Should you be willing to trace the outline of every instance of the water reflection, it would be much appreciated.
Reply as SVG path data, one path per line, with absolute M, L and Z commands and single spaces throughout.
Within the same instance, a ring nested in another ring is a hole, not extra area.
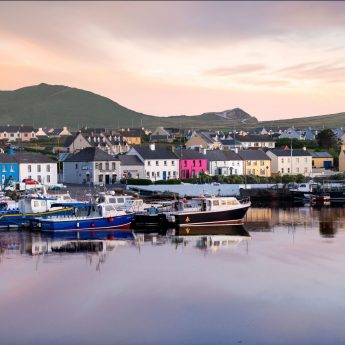
M 38 233 L 0 231 L 0 305 L 0 343 L 5 345 L 38 344 L 79 344 L 89 345 L 100 344 L 203 344 L 289 345 L 293 344 L 342 345 L 345 335 L 342 319 L 345 308 L 344 292 L 345 288 L 345 255 L 344 208 L 326 208 L 321 209 L 305 208 L 281 209 L 253 208 L 248 212 L 247 223 L 242 227 L 196 227 L 154 234 L 136 233 L 130 237 L 120 239 L 115 232 L 112 237 L 98 233 L 79 236 L 75 234 L 48 236 Z

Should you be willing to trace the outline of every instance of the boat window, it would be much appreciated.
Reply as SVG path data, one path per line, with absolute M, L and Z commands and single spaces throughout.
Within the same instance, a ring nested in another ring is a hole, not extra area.
M 213 244 L 215 246 L 220 246 L 220 241 L 216 240 L 218 241 L 214 241 Z
M 226 200 L 221 200 L 221 205 L 226 205 Z
M 45 201 L 41 201 L 41 206 L 45 206 Z
M 219 200 L 214 200 L 213 202 L 213 206 L 219 206 Z
M 116 198 L 109 198 L 109 203 L 116 203 Z
M 306 184 L 301 184 L 300 187 L 306 187 Z
M 119 203 L 124 203 L 124 198 L 118 198 L 117 201 Z
M 112 205 L 111 205 L 107 205 L 104 207 L 107 212 L 115 210 L 114 209 Z
M 38 207 L 39 206 L 39 202 L 38 201 L 34 201 L 34 207 Z
M 227 205 L 237 205 L 238 203 L 239 202 L 235 199 L 230 199 L 228 200 L 227 201 Z

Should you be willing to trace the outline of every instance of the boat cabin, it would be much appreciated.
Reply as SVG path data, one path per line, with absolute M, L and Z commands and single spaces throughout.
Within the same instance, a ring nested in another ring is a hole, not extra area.
M 230 208 L 235 208 L 242 204 L 234 197 L 199 197 L 197 198 L 193 198 L 189 201 L 184 200 L 175 202 L 175 211 L 182 212 L 195 212 L 202 211 L 200 212 L 211 211 L 217 211 L 226 210 Z

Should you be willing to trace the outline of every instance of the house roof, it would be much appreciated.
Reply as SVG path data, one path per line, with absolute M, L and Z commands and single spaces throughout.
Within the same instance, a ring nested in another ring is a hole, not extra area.
M 298 156 L 311 156 L 311 155 L 308 151 L 301 149 L 284 150 L 280 149 L 272 149 L 268 151 L 271 152 L 274 154 L 274 155 L 283 157 L 287 156 L 285 157 L 291 156 L 291 155 L 295 157 Z
M 264 151 L 260 150 L 239 150 L 239 151 L 238 155 L 244 160 L 271 160 L 266 154 Z
M 1 153 L 0 156 L 0 163 L 17 163 L 17 162 L 13 154 Z
M 237 141 L 244 142 L 273 142 L 274 140 L 268 135 L 256 135 L 252 134 L 254 135 L 238 136 L 236 136 Z
M 20 125 L 22 126 L 8 125 L 6 126 L 0 126 L 0 132 L 36 132 L 36 131 L 32 126 Z
M 178 157 L 183 160 L 192 160 L 196 159 L 199 160 L 203 159 L 207 159 L 205 155 L 198 151 L 190 149 L 181 149 L 183 150 L 177 149 L 175 152 Z
M 140 165 L 144 165 L 144 163 L 137 157 L 139 156 L 133 155 L 128 155 L 122 154 L 124 155 L 119 155 L 118 157 L 121 163 L 121 165 Z
M 66 162 L 78 162 L 97 161 L 115 161 L 120 160 L 116 157 L 112 156 L 100 149 L 96 147 L 87 147 L 77 153 L 74 154 L 68 157 L 65 161 Z
M 333 157 L 330 153 L 326 152 L 313 152 L 312 155 L 313 158 L 333 158 Z
M 143 159 L 178 159 L 178 156 L 170 149 L 166 147 L 156 147 L 155 150 L 151 150 L 149 147 L 135 146 L 135 149 Z
M 18 163 L 29 163 L 27 164 L 34 163 L 56 163 L 55 161 L 45 155 L 39 153 L 19 152 L 17 152 L 13 154 L 14 157 Z
M 242 144 L 238 141 L 233 139 L 222 139 L 220 140 L 219 140 L 221 144 L 225 146 L 234 145 L 238 145 Z
M 233 151 L 223 150 L 209 150 L 208 152 L 207 150 L 206 156 L 209 161 L 219 161 L 238 160 L 242 160 L 240 156 L 234 152 Z

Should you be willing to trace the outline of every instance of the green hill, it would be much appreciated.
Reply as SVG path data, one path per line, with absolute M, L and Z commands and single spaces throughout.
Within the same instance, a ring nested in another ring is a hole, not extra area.
M 108 98 L 83 90 L 60 85 L 39 84 L 34 86 L 25 87 L 12 91 L 0 91 L 0 116 L 1 124 L 25 124 L 37 127 L 59 127 L 64 125 L 75 129 L 86 125 L 90 127 L 138 127 L 142 125 L 146 127 L 164 126 L 169 127 L 210 127 L 235 126 L 247 122 L 256 124 L 257 120 L 240 109 L 235 109 L 219 113 L 209 113 L 193 116 L 175 116 L 161 117 L 146 115 L 126 108 Z M 224 116 L 218 114 L 226 114 Z

